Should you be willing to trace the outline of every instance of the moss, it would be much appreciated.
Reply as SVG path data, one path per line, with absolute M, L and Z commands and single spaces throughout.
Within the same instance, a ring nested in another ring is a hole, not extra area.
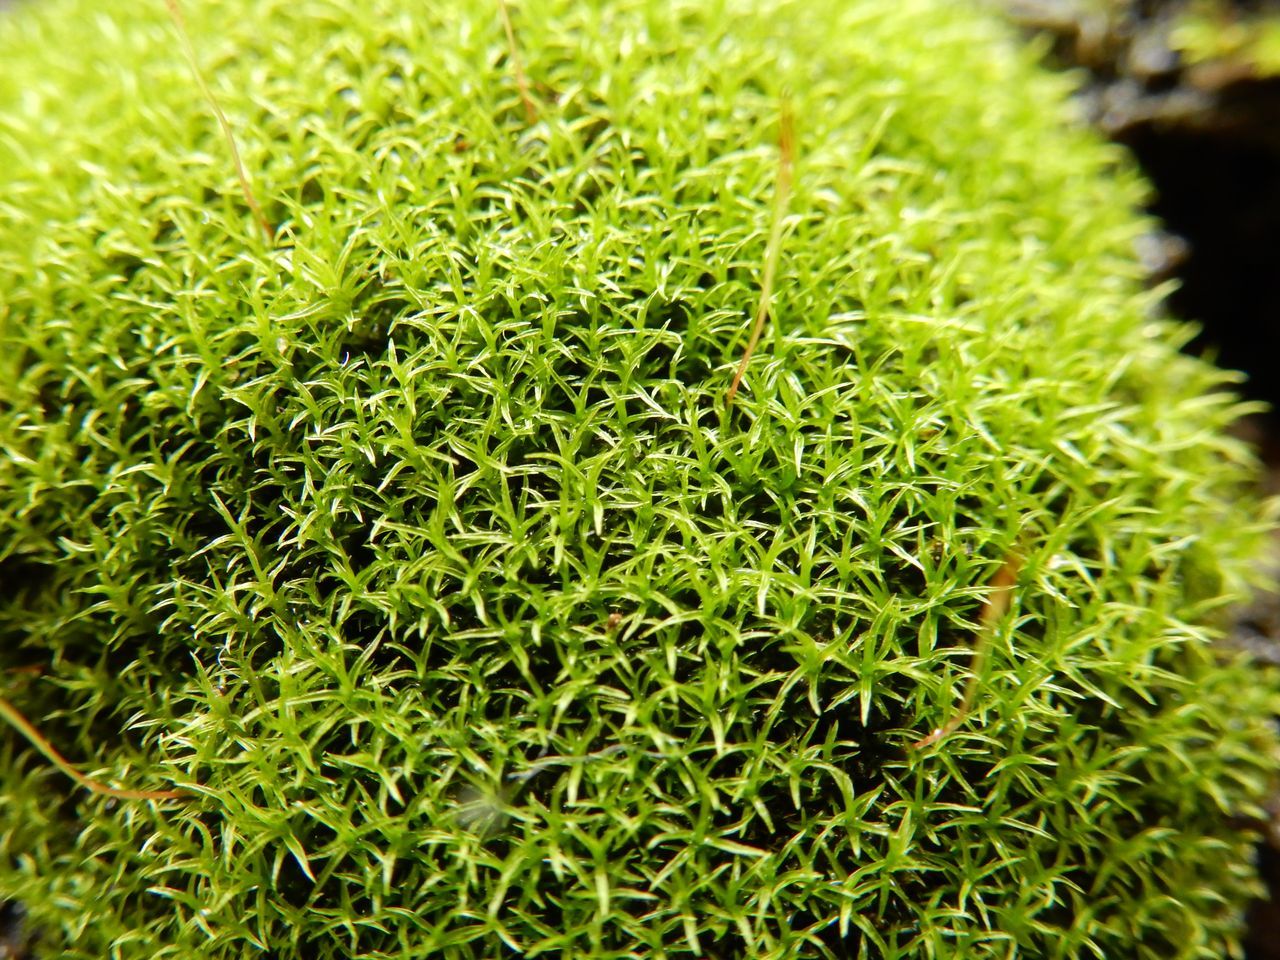
M 69 756 L 120 787 L 192 790 L 187 802 L 119 801 L 83 792 L 14 735 L 0 749 L 0 898 L 23 902 L 51 958 L 749 957 L 1218 957 L 1236 942 L 1240 906 L 1256 884 L 1236 818 L 1253 815 L 1275 765 L 1275 685 L 1210 646 L 1216 617 L 1253 575 L 1264 527 L 1248 454 L 1221 431 L 1239 411 L 1218 371 L 1177 353 L 1189 331 L 1156 319 L 1132 251 L 1143 188 L 1124 156 L 1068 120 L 1067 90 L 980 12 L 952 2 L 529 2 L 511 12 L 537 115 L 530 125 L 495 5 L 229 1 L 188 10 L 197 55 L 231 124 L 276 239 L 264 239 L 162 6 L 49 0 L 0 22 L 0 662 L 43 672 L 4 674 L 3 694 Z M 797 157 L 770 322 L 732 408 L 724 397 L 750 331 L 771 224 L 783 92 L 796 114 Z M 1013 552 L 1025 557 L 1008 613 L 990 633 L 973 711 L 950 738 L 921 750 L 909 746 L 955 714 L 988 585 Z
M 1280 77 L 1280 13 L 1274 10 L 1252 14 L 1242 14 L 1219 2 L 1203 2 L 1193 3 L 1178 15 L 1171 30 L 1170 45 L 1182 55 L 1183 59 L 1193 66 L 1216 66 L 1222 69 L 1225 76 L 1240 79 L 1252 77 L 1262 80 Z

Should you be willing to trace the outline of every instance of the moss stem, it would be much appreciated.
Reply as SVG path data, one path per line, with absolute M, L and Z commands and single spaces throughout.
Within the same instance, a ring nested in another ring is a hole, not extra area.
M 20 733 L 52 764 L 78 784 L 94 793 L 118 799 L 133 800 L 158 800 L 177 799 L 186 795 L 182 790 L 167 790 L 155 791 L 122 789 L 110 787 L 83 774 L 75 767 L 7 700 L 0 698 L 0 716 Z
M 913 749 L 919 750 L 938 742 L 953 733 L 968 717 L 976 700 L 977 691 L 989 652 L 995 625 L 1008 612 L 1012 591 L 1024 560 L 1020 554 L 1014 553 L 1009 555 L 993 580 L 990 592 L 980 614 L 979 628 L 975 636 L 972 666 L 960 707 L 952 718 L 925 737 L 911 744 Z
M 527 122 L 531 126 L 537 122 L 538 116 L 530 91 L 530 87 L 520 54 L 507 0 L 497 0 L 508 45 L 510 60 L 525 113 Z
M 785 214 L 789 202 L 793 173 L 795 151 L 794 124 L 789 100 L 784 98 L 781 105 L 779 145 L 779 163 L 774 200 L 773 217 L 767 247 L 759 302 L 750 339 L 726 396 L 726 406 L 732 405 L 750 359 L 757 345 L 769 312 L 773 285 L 780 253 Z
M 231 125 L 201 71 L 193 45 L 177 0 L 165 0 L 185 55 L 193 75 L 202 93 L 210 105 L 228 145 L 244 198 L 269 243 L 274 243 L 274 230 L 264 213 L 256 197 L 241 157 Z

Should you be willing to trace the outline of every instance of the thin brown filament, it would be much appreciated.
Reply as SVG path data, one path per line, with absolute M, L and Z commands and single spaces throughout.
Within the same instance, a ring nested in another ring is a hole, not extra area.
M 794 123 L 789 100 L 783 99 L 781 107 L 779 145 L 779 165 L 776 183 L 772 223 L 766 250 L 765 263 L 759 302 L 750 339 L 726 396 L 726 406 L 732 404 L 761 335 L 770 307 L 775 275 L 780 255 L 785 214 L 789 203 L 795 155 Z
M 1022 556 L 1011 553 L 991 583 L 991 588 L 980 615 L 978 631 L 975 636 L 972 666 L 959 709 L 952 718 L 927 736 L 911 744 L 911 748 L 919 750 L 938 742 L 953 733 L 967 718 L 975 703 L 981 676 L 988 658 L 992 637 L 997 623 L 1008 611 L 1011 600 L 1011 593 L 1023 563 Z
M 229 148 L 244 198 L 269 243 L 274 242 L 274 230 L 258 202 L 240 154 L 232 128 L 217 99 L 208 85 L 200 68 L 193 45 L 177 0 L 165 0 L 189 66 L 199 88 L 212 109 Z
M 524 70 L 508 5 L 506 0 L 498 0 L 500 12 L 508 45 L 509 55 L 527 122 L 531 126 L 535 125 L 539 117 L 530 92 L 530 86 Z
M 179 799 L 186 795 L 185 791 L 175 790 L 147 791 L 114 788 L 101 783 L 83 774 L 75 767 L 14 707 L 7 701 L 0 697 L 0 716 L 20 733 L 52 764 L 82 787 L 101 795 L 124 800 L 158 800 Z

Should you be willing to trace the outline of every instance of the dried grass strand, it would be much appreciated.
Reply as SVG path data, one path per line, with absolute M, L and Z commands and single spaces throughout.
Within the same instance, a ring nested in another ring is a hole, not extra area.
M 208 84 L 199 66 L 193 45 L 177 0 L 165 0 L 181 44 L 186 59 L 199 88 L 212 109 L 226 141 L 230 152 L 244 198 L 269 243 L 274 242 L 275 232 L 258 201 L 242 159 L 233 130 L 217 99 Z
M 789 203 L 793 174 L 795 150 L 794 121 L 789 101 L 784 99 L 781 106 L 779 144 L 779 164 L 775 191 L 773 217 L 767 247 L 759 301 L 751 336 L 726 396 L 726 405 L 732 404 L 762 333 L 766 318 L 769 313 L 774 280 L 780 255 L 785 214 Z
M 187 794 L 181 790 L 162 790 L 156 791 L 121 789 L 108 786 L 83 774 L 69 761 L 7 700 L 0 698 L 0 716 L 21 734 L 54 766 L 82 787 L 100 795 L 126 800 L 158 800 L 179 799 Z
M 508 51 L 527 122 L 531 127 L 538 121 L 538 113 L 531 95 L 530 87 L 520 54 L 507 0 L 498 0 L 499 9 L 508 45 Z
M 992 581 L 990 591 L 981 612 L 973 650 L 973 662 L 960 707 L 952 718 L 925 737 L 911 744 L 912 749 L 922 749 L 940 741 L 951 734 L 966 720 L 974 705 L 981 676 L 989 655 L 992 636 L 997 622 L 1008 612 L 1012 591 L 1023 563 L 1021 554 L 1010 554 Z

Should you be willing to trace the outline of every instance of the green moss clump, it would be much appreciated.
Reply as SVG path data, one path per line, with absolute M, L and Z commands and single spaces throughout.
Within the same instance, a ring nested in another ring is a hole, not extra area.
M 1237 940 L 1240 906 L 1256 884 L 1235 818 L 1253 813 L 1276 762 L 1275 688 L 1210 647 L 1215 612 L 1246 583 L 1262 542 L 1248 455 L 1221 431 L 1238 411 L 1216 371 L 1177 352 L 1188 331 L 1154 319 L 1133 255 L 1142 185 L 1120 153 L 1067 121 L 1065 82 L 1042 74 L 993 21 L 950 1 L 531 0 L 512 12 L 538 115 L 527 123 L 496 4 L 229 0 L 188 9 L 192 36 L 278 237 L 264 239 L 161 5 L 47 0 L 0 22 L 0 667 L 39 665 L 42 675 L 3 673 L 3 693 L 69 756 L 117 786 L 192 789 L 188 802 L 117 801 L 82 792 L 14 734 L 0 745 L 0 897 L 25 903 L 48 957 L 77 958 L 905 957 L 1218 957 Z M 789 90 L 800 150 L 772 319 L 732 409 L 724 399 L 757 302 L 778 162 L 778 115 Z M 1012 550 L 1026 555 L 1010 613 L 994 631 L 973 714 L 941 745 L 909 747 L 956 710 L 987 585 Z
M 1174 19 L 1170 40 L 1171 48 L 1178 51 L 1186 62 L 1192 66 L 1211 65 L 1235 68 L 1228 73 L 1236 78 L 1252 76 L 1260 80 L 1280 77 L 1280 10 L 1245 15 L 1218 0 L 1202 0 L 1191 4 Z

